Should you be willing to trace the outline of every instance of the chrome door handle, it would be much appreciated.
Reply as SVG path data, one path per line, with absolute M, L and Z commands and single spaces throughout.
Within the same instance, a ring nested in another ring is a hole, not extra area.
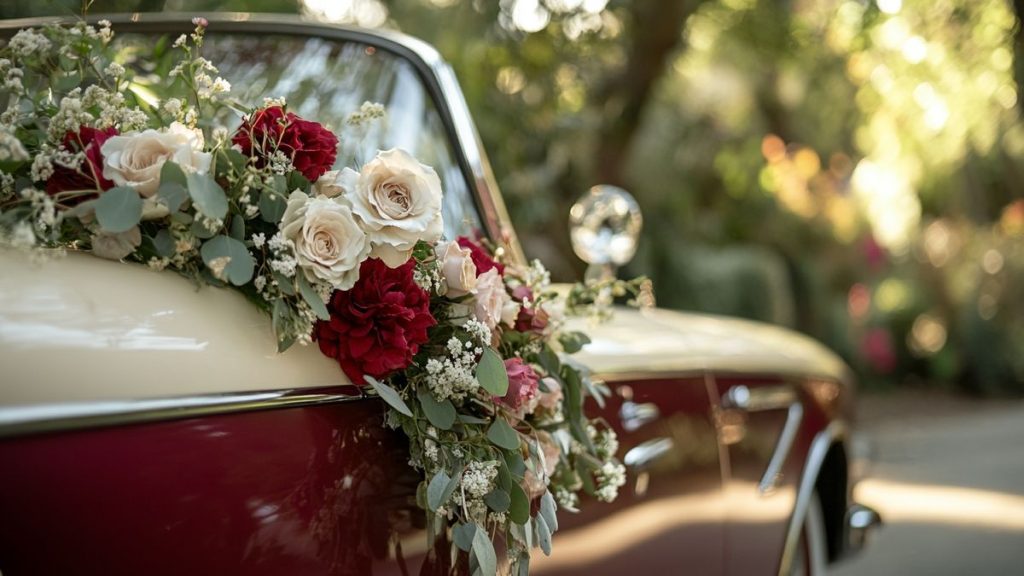
M 623 463 L 627 466 L 635 471 L 643 471 L 656 461 L 673 450 L 675 446 L 673 440 L 668 437 L 660 437 L 654 439 L 648 440 L 634 447 L 627 451 L 623 458 Z
M 751 388 L 745 385 L 737 385 L 728 389 L 722 397 L 721 404 L 723 409 L 729 409 L 750 412 L 754 412 L 785 409 L 797 402 L 798 397 L 791 385 L 764 386 Z
M 656 403 L 637 403 L 630 401 L 625 401 L 621 407 L 619 413 L 623 429 L 628 432 L 633 432 L 645 425 L 656 420 L 660 417 L 660 410 Z

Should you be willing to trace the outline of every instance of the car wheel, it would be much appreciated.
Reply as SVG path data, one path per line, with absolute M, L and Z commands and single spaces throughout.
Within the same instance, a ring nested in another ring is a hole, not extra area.
M 824 516 L 818 495 L 815 491 L 810 500 L 793 563 L 790 572 L 790 576 L 824 576 L 827 563 L 827 545 Z

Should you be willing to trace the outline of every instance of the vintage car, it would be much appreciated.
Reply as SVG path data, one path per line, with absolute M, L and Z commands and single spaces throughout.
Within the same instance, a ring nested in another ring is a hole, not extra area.
M 425 545 L 413 497 L 418 478 L 407 466 L 404 439 L 382 425 L 383 403 L 347 381 L 335 362 L 308 346 L 277 354 L 269 321 L 234 291 L 196 287 L 183 277 L 75 253 L 42 262 L 9 250 L 0 251 L 0 567 L 2 575 L 417 574 Z M 620 433 L 620 456 L 629 469 L 628 482 L 615 504 L 588 503 L 576 516 L 566 512 L 550 558 L 535 553 L 534 574 L 665 574 L 746 575 L 822 574 L 827 564 L 860 547 L 879 516 L 851 500 L 852 378 L 842 361 L 812 339 L 779 328 L 731 319 L 666 311 L 621 309 L 606 323 L 588 326 L 594 340 L 576 358 L 612 388 L 612 399 L 603 407 L 591 406 Z M 431 46 L 400 34 L 310 23 L 286 17 L 211 14 L 206 51 L 243 97 L 264 93 L 282 94 L 301 115 L 341 122 L 346 112 L 366 99 L 385 103 L 394 122 L 347 144 L 367 150 L 402 145 L 436 168 L 444 183 L 446 234 L 479 233 L 503 245 L 512 260 L 523 257 L 454 73 Z M 137 14 L 113 19 L 121 42 L 128 47 L 190 30 L 190 16 Z M 41 21 L 4 21 L 5 35 Z

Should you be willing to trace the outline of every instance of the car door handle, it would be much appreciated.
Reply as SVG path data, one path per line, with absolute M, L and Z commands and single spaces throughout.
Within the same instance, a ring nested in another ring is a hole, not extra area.
M 749 387 L 745 385 L 737 385 L 729 388 L 722 397 L 721 404 L 723 409 L 737 410 L 747 412 L 755 412 L 786 409 L 798 400 L 797 395 L 792 386 L 785 384 L 785 385 Z
M 623 458 L 623 463 L 634 471 L 642 471 L 648 468 L 653 463 L 673 450 L 675 446 L 674 441 L 668 437 L 660 437 L 643 442 L 627 451 Z
M 631 401 L 627 401 L 622 404 L 619 412 L 621 424 L 624 430 L 628 432 L 633 432 L 645 425 L 656 420 L 660 417 L 660 410 L 656 403 L 636 403 Z

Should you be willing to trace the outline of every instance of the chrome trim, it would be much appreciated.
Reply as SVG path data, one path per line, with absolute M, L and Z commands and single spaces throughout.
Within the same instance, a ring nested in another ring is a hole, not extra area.
M 803 405 L 796 401 L 788 407 L 787 417 L 783 429 L 778 439 L 771 458 L 758 486 L 759 492 L 763 495 L 771 494 L 777 487 L 782 478 L 782 468 L 790 453 L 803 419 L 804 411 Z
M 24 435 L 174 420 L 254 411 L 315 406 L 353 401 L 369 398 L 357 387 L 348 385 L 329 389 L 313 389 L 285 390 L 236 394 L 218 394 L 135 400 L 121 400 L 0 407 L 0 439 Z
M 191 23 L 192 17 L 201 16 L 206 18 L 215 32 L 239 32 L 311 36 L 364 43 L 407 59 L 414 66 L 435 101 L 444 126 L 452 140 L 457 162 L 467 177 L 488 235 L 498 246 L 505 246 L 509 258 L 518 263 L 525 263 L 525 258 L 515 233 L 467 104 L 454 72 L 435 48 L 423 41 L 395 31 L 362 29 L 348 26 L 309 21 L 295 15 L 240 13 L 133 13 L 135 14 L 89 15 L 88 21 L 111 20 L 116 30 L 129 26 L 132 32 L 188 32 L 194 27 Z M 77 20 L 72 18 L 42 17 L 0 21 L 0 36 L 9 35 L 16 29 Z
M 758 386 L 751 389 L 744 385 L 737 385 L 732 387 L 723 395 L 722 402 L 723 409 L 731 409 L 749 412 L 756 412 L 785 409 L 798 402 L 798 397 L 792 386 L 788 384 L 774 386 Z
M 855 503 L 848 508 L 845 519 L 845 542 L 846 546 L 844 552 L 848 554 L 858 552 L 864 548 L 871 533 L 883 525 L 883 521 L 879 513 L 870 507 Z
M 642 471 L 646 469 L 657 460 L 669 453 L 676 447 L 673 439 L 668 437 L 660 437 L 648 440 L 634 447 L 627 451 L 623 458 L 623 463 L 635 471 Z
M 798 488 L 794 510 L 787 528 L 785 543 L 778 572 L 779 576 L 789 575 L 800 538 L 803 522 L 810 504 L 810 500 L 814 493 L 816 480 L 826 457 L 833 444 L 845 439 L 847 435 L 847 426 L 842 420 L 835 420 L 816 435 L 812 442 L 806 459 L 803 473 Z
M 636 403 L 632 401 L 624 401 L 620 409 L 619 414 L 623 429 L 627 432 L 634 432 L 645 425 L 658 419 L 661 415 L 659 406 L 654 403 Z

